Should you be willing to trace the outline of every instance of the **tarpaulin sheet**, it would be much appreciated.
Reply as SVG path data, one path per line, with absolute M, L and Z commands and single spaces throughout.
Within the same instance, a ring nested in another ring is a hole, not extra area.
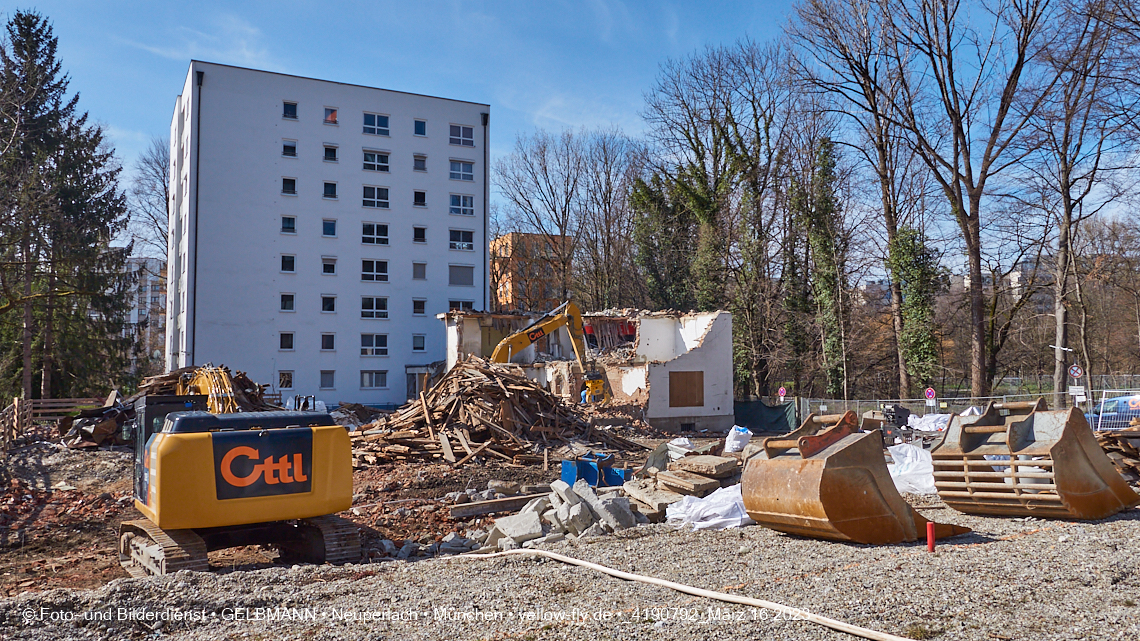
M 745 427 L 755 432 L 786 433 L 798 426 L 794 402 L 786 402 L 774 406 L 758 401 L 734 401 L 734 412 L 735 424 Z

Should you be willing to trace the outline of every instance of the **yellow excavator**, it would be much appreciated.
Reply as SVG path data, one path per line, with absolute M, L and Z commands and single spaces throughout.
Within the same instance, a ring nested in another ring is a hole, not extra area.
M 584 325 L 580 309 L 572 301 L 567 301 L 541 317 L 523 329 L 503 339 L 496 347 L 491 356 L 491 362 L 508 363 L 514 355 L 560 328 L 565 327 L 570 338 L 577 362 L 584 376 L 588 403 L 601 403 L 610 400 L 611 396 L 605 378 L 592 361 L 587 359 Z

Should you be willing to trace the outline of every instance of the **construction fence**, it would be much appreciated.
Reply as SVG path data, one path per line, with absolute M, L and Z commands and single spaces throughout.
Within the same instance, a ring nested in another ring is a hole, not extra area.
M 58 420 L 73 413 L 82 408 L 102 406 L 106 399 L 100 398 L 30 399 L 15 398 L 12 403 L 0 411 L 0 438 L 2 438 L 2 451 L 6 451 L 19 444 L 40 437 L 50 437 Z

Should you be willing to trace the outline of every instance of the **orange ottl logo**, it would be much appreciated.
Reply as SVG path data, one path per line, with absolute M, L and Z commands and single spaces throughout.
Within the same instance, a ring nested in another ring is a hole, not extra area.
M 303 453 L 279 456 L 275 463 L 273 455 L 268 456 L 262 461 L 254 465 L 252 472 L 245 476 L 238 476 L 233 472 L 232 465 L 235 460 L 243 457 L 252 460 L 260 460 L 260 455 L 257 449 L 247 446 L 240 446 L 230 449 L 222 459 L 219 471 L 226 482 L 237 487 L 246 487 L 263 478 L 266 484 L 273 485 L 284 483 L 305 482 L 309 478 L 304 474 Z

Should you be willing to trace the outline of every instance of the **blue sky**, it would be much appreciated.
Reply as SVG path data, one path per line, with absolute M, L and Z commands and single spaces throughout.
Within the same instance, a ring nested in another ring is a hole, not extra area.
M 40 2 L 16 7 L 37 10 L 53 21 L 63 65 L 71 75 L 71 90 L 80 92 L 80 107 L 105 126 L 127 169 L 152 136 L 167 136 L 172 106 L 191 59 L 195 59 L 491 104 L 491 158 L 510 152 L 516 135 L 542 128 L 617 126 L 634 135 L 643 131 L 641 113 L 644 92 L 652 86 L 661 63 L 711 45 L 729 43 L 745 35 L 764 40 L 777 34 L 792 3 L 788 0 L 752 2 L 646 2 L 597 0 L 526 2 L 219 2 L 200 0 L 192 2 L 93 2 L 89 0 Z M 5 19 L 15 7 L 3 10 Z

